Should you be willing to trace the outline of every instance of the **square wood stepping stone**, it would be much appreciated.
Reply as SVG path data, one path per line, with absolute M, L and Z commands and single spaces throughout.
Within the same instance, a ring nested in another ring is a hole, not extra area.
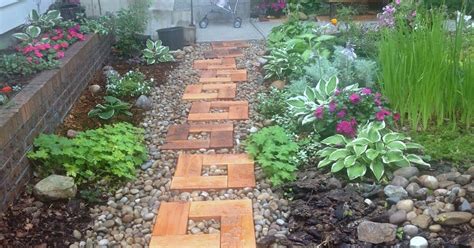
M 165 202 L 161 204 L 154 228 L 150 244 L 150 247 L 197 248 L 217 248 L 221 247 L 232 248 L 255 248 L 256 244 L 253 217 L 252 202 L 249 198 L 241 200 L 204 201 L 185 203 L 174 202 L 168 203 Z M 221 228 L 220 233 L 210 234 L 199 234 L 195 235 L 187 234 L 169 234 L 175 232 L 175 226 L 186 227 L 189 219 L 197 220 L 218 219 L 221 223 Z M 189 211 L 186 219 L 182 218 L 181 211 L 175 220 L 176 224 L 168 221 L 176 216 L 172 210 L 175 206 L 178 211 L 183 205 L 189 206 Z M 167 230 L 170 227 L 171 231 Z
M 213 101 L 211 102 L 194 102 L 191 107 L 190 112 L 188 116 L 188 121 L 201 121 L 224 120 L 247 120 L 249 116 L 248 115 L 248 101 Z M 211 112 L 214 110 L 218 110 L 220 109 L 225 111 L 223 112 Z
M 202 84 L 188 85 L 186 88 L 182 98 L 184 100 L 215 100 L 219 99 L 220 100 L 231 99 L 235 98 L 237 89 L 237 85 L 234 83 L 221 84 Z
M 179 156 L 176 170 L 171 182 L 171 189 L 185 191 L 200 190 L 236 188 L 255 187 L 254 161 L 246 154 L 211 154 L 207 155 L 203 154 L 190 154 L 184 153 Z M 211 167 L 209 166 L 227 167 L 227 175 L 211 176 L 202 176 L 202 171 L 204 167 Z
M 200 83 L 205 83 L 232 82 L 236 82 L 247 81 L 247 70 L 243 69 L 237 69 L 233 70 L 202 70 L 201 73 Z
M 183 150 L 225 148 L 233 148 L 233 123 L 225 123 L 223 124 L 188 124 L 174 125 L 170 126 L 167 135 L 165 144 L 160 148 L 163 150 Z M 208 137 L 205 139 L 189 139 L 190 134 L 207 133 Z
M 207 70 L 223 70 L 236 69 L 236 63 L 235 58 L 214 58 L 216 59 L 195 60 L 193 63 L 193 67 L 194 69 Z
M 250 47 L 250 44 L 248 42 L 244 41 L 223 41 L 221 42 L 212 42 L 211 45 L 213 49 L 218 49 L 235 48 L 246 48 Z
M 225 58 L 230 58 L 243 57 L 243 53 L 241 49 L 237 48 L 230 48 L 224 49 L 226 48 L 222 49 L 218 49 L 216 50 L 206 51 L 204 52 L 204 56 L 206 59 Z

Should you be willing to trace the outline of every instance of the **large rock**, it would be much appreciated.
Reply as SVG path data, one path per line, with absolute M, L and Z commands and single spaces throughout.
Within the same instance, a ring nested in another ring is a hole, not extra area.
M 384 188 L 384 192 L 386 196 L 390 198 L 395 197 L 402 199 L 407 197 L 408 195 L 407 191 L 402 187 L 400 186 L 388 185 Z
M 439 183 L 437 178 L 433 176 L 428 175 L 424 175 L 419 178 L 423 186 L 424 186 L 430 189 L 434 190 L 438 188 L 439 187 Z
M 451 212 L 447 213 L 440 214 L 433 220 L 438 223 L 444 225 L 456 225 L 463 224 L 468 222 L 472 219 L 473 215 L 471 213 L 465 212 Z
M 358 235 L 358 239 L 361 241 L 368 242 L 374 244 L 378 244 L 395 240 L 397 227 L 396 225 L 385 223 L 378 223 L 369 221 L 365 221 L 360 223 L 357 229 Z
M 33 191 L 35 197 L 42 201 L 52 201 L 57 200 L 74 198 L 77 192 L 77 187 L 74 182 L 74 178 L 58 175 L 50 175 L 50 176 L 42 180 L 35 185 Z
M 135 106 L 139 108 L 144 110 L 148 110 L 152 109 L 153 105 L 151 100 L 146 96 L 145 95 L 141 95 L 137 100 L 135 104 Z
M 277 81 L 273 81 L 271 84 L 271 86 L 276 88 L 279 89 L 283 89 L 285 87 L 286 83 L 285 81 L 279 80 L 275 80 Z
M 417 167 L 403 167 L 401 168 L 396 170 L 393 174 L 395 176 L 400 176 L 405 178 L 408 179 L 414 176 L 418 176 L 419 175 L 419 171 Z
M 428 227 L 432 220 L 430 216 L 424 214 L 416 216 L 411 222 L 412 224 L 417 226 L 423 229 L 429 228 Z

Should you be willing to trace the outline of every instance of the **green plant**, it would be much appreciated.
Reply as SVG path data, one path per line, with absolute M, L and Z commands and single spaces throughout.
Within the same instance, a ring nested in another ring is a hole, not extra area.
M 313 23 L 307 22 L 303 22 L 293 18 L 283 24 L 273 28 L 272 29 L 267 40 L 269 49 L 280 46 L 280 43 L 284 42 L 295 37 L 299 35 L 305 34 L 312 33 L 315 26 Z
M 130 71 L 126 73 L 123 77 L 115 73 L 108 74 L 106 89 L 109 94 L 118 97 L 136 97 L 142 95 L 146 95 L 150 93 L 153 82 L 153 78 L 148 81 L 143 73 L 136 71 Z
M 28 26 L 25 30 L 25 32 L 23 33 L 14 33 L 12 36 L 22 41 L 29 42 L 33 41 L 33 40 L 38 38 L 41 33 L 41 28 L 40 28 L 36 26 Z
M 291 181 L 295 179 L 295 172 L 297 169 L 294 158 L 298 151 L 298 144 L 292 141 L 283 128 L 278 126 L 270 126 L 272 127 L 267 127 L 260 130 L 256 133 L 251 135 L 246 142 L 246 151 L 261 165 L 264 172 L 270 179 L 273 185 L 278 186 L 285 182 Z
M 267 119 L 271 119 L 273 116 L 282 114 L 286 111 L 287 107 L 286 100 L 288 95 L 287 95 L 286 91 L 277 89 L 273 87 L 266 93 L 260 93 L 258 96 L 258 104 L 257 109 L 260 114 Z
M 44 14 L 40 14 L 35 10 L 33 9 L 30 13 L 28 19 L 29 17 L 29 23 L 30 25 L 40 27 L 41 29 L 48 30 L 52 29 L 55 27 L 60 26 L 63 21 L 59 11 L 57 10 L 50 10 Z
M 95 19 L 87 18 L 82 14 L 78 17 L 80 17 L 81 27 L 81 31 L 87 33 L 96 33 L 102 35 L 107 35 L 111 32 L 112 28 L 112 19 L 108 16 L 101 16 Z
M 118 115 L 125 115 L 130 116 L 134 115 L 128 110 L 131 108 L 130 104 L 129 104 L 118 99 L 112 96 L 106 96 L 104 97 L 105 103 L 103 104 L 97 104 L 88 114 L 89 117 L 94 118 L 98 117 L 99 118 L 103 120 L 108 120 Z
M 4 54 L 4 55 L 0 57 L 0 79 L 4 78 L 8 79 L 19 75 L 24 76 L 28 76 L 40 71 L 56 68 L 59 64 L 58 60 L 45 61 L 47 60 L 34 58 L 34 62 L 30 62 L 26 57 L 20 54 L 7 54 L 9 55 Z
M 167 62 L 174 61 L 174 57 L 169 53 L 169 47 L 163 46 L 161 40 L 153 41 L 149 39 L 148 39 L 146 43 L 146 47 L 143 51 L 143 55 L 148 65 L 157 63 L 156 62 L 160 63 L 163 62 Z
M 282 48 L 276 48 L 272 50 L 270 55 L 266 56 L 267 62 L 263 68 L 265 71 L 265 79 L 285 79 L 291 75 L 302 75 L 302 68 L 304 61 L 300 55 L 295 53 L 289 53 L 288 49 Z
M 385 128 L 385 122 L 371 122 L 358 129 L 357 136 L 353 139 L 348 139 L 342 135 L 338 134 L 327 138 L 320 142 L 328 146 L 317 153 L 322 159 L 318 164 L 318 168 L 322 168 L 331 164 L 331 172 L 336 173 L 345 169 L 348 177 L 351 180 L 363 177 L 369 167 L 376 179 L 380 181 L 384 175 L 385 171 L 389 171 L 397 167 L 405 167 L 409 166 L 413 163 L 421 165 L 428 166 L 418 155 L 405 153 L 411 149 L 422 149 L 421 145 L 409 141 L 410 139 L 403 134 L 390 131 Z
M 42 163 L 37 168 L 41 175 L 48 175 L 52 173 L 65 174 L 75 178 L 76 183 L 80 184 L 87 183 L 93 183 L 104 180 L 112 183 L 118 180 L 130 179 L 134 178 L 135 172 L 135 168 L 141 164 L 146 160 L 147 156 L 146 148 L 144 142 L 143 130 L 135 127 L 127 123 L 119 123 L 111 126 L 106 124 L 103 128 L 79 132 L 75 138 L 71 139 L 55 135 L 48 135 L 42 134 L 35 139 L 34 144 L 34 150 L 28 153 L 28 157 L 33 160 Z
M 117 40 L 115 46 L 120 53 L 124 56 L 132 56 L 139 53 L 142 50 L 143 42 L 137 34 L 140 34 L 144 32 L 148 21 L 148 12 L 149 0 L 137 0 L 130 5 L 128 9 L 122 9 L 118 11 L 115 20 L 115 29 L 114 29 Z

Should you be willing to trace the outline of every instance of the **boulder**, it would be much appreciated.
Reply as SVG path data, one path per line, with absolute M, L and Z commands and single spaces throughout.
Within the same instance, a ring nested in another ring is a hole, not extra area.
M 146 96 L 145 95 L 141 95 L 137 100 L 135 104 L 136 107 L 144 110 L 148 110 L 152 109 L 153 105 L 151 100 Z
M 407 197 L 408 195 L 407 191 L 402 187 L 400 186 L 388 185 L 384 188 L 384 192 L 387 197 L 391 198 L 396 197 L 402 199 Z
M 452 226 L 466 223 L 470 222 L 473 216 L 471 213 L 465 212 L 451 212 L 447 213 L 440 214 L 433 220 L 436 222 L 442 225 L 452 225 Z
M 77 192 L 77 188 L 72 177 L 68 177 L 59 175 L 51 175 L 39 182 L 34 186 L 33 191 L 35 197 L 42 201 L 52 201 L 57 200 L 74 198 Z
M 368 221 L 364 221 L 358 225 L 357 231 L 358 235 L 358 239 L 361 241 L 368 242 L 374 244 L 378 244 L 395 240 L 396 236 L 397 226 L 392 224 L 386 223 L 379 223 Z
M 433 176 L 428 175 L 424 175 L 420 177 L 420 180 L 423 186 L 433 190 L 437 189 L 439 187 L 439 183 L 437 178 Z
M 275 80 L 277 81 L 273 81 L 271 85 L 271 86 L 276 88 L 279 89 L 283 89 L 285 87 L 286 83 L 285 81 L 279 80 Z
M 92 95 L 94 95 L 100 92 L 101 90 L 101 86 L 96 84 L 89 86 L 89 91 L 90 91 Z

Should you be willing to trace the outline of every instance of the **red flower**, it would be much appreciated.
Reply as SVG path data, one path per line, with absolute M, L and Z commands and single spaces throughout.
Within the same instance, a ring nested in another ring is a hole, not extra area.
M 386 116 L 391 114 L 390 112 L 384 109 L 382 109 L 376 113 L 376 119 L 380 121 L 383 121 L 385 117 Z
M 337 113 L 337 117 L 341 119 L 345 117 L 346 115 L 346 110 L 342 109 L 344 110 L 342 110 Z
M 0 92 L 4 93 L 8 93 L 12 91 L 12 88 L 10 86 L 7 86 L 3 87 L 0 91 Z
M 56 55 L 56 58 L 59 59 L 64 57 L 64 52 L 60 51 L 58 51 Z
M 53 47 L 53 49 L 57 50 L 57 51 L 61 49 L 61 46 L 59 44 L 55 44 Z
M 66 42 L 64 42 L 60 43 L 60 44 L 62 48 L 66 48 L 70 45 Z
M 329 110 L 330 112 L 334 112 L 336 110 L 337 106 L 337 104 L 333 101 L 332 100 L 329 104 Z
M 34 53 L 36 57 L 41 58 L 43 57 L 43 54 L 41 52 L 37 51 L 34 52 Z
M 396 121 L 398 121 L 400 118 L 400 114 L 398 113 L 394 113 L 393 115 L 393 119 Z

